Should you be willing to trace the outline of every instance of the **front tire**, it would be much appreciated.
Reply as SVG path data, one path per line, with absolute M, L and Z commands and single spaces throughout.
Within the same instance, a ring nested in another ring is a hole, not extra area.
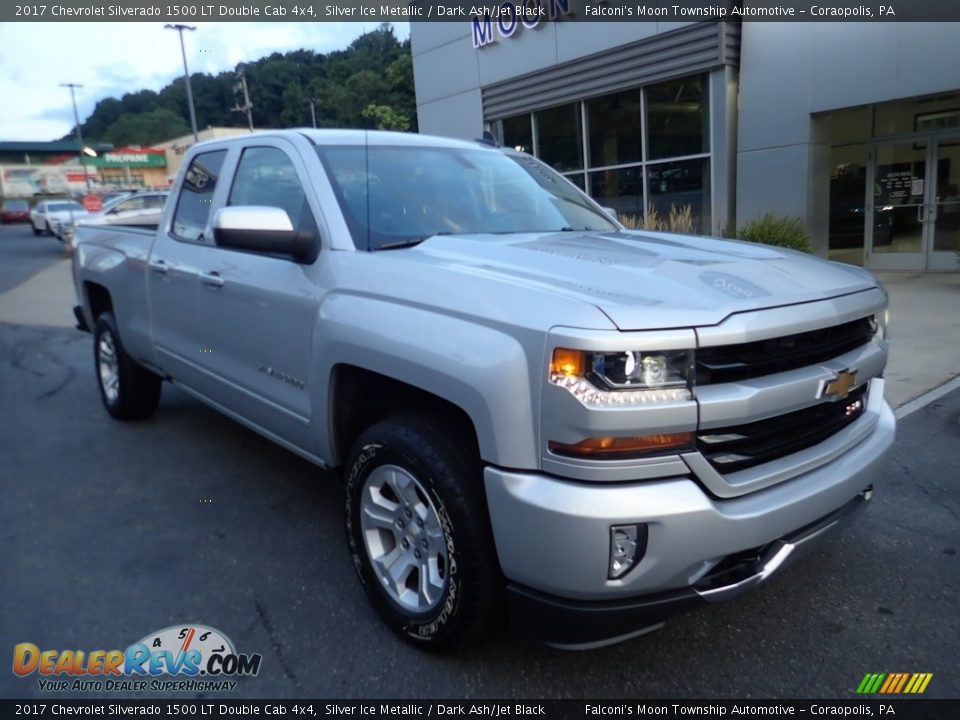
M 98 317 L 94 332 L 94 355 L 96 374 L 102 401 L 109 414 L 118 420 L 131 420 L 143 418 L 151 414 L 159 403 L 162 379 L 138 364 L 124 350 L 114 316 L 111 312 L 104 312 Z
M 482 483 L 482 467 L 473 442 L 457 442 L 461 436 L 450 433 L 451 423 L 419 416 L 385 419 L 367 430 L 356 442 L 348 460 L 345 491 L 347 535 L 354 566 L 370 600 L 382 619 L 404 638 L 423 647 L 436 648 L 469 644 L 483 637 L 499 615 L 503 583 L 496 555 Z

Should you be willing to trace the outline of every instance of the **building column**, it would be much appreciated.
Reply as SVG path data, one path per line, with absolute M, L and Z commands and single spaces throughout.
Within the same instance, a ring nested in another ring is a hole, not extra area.
M 735 67 L 725 66 L 709 74 L 709 101 L 711 166 L 710 171 L 711 203 L 711 228 L 704 228 L 704 232 L 718 236 L 722 235 L 728 225 L 736 224 L 736 188 L 738 101 L 738 73 Z

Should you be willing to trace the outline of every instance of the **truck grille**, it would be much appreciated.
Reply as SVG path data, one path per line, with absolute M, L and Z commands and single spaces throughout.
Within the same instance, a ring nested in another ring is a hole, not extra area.
M 701 348 L 696 351 L 697 372 L 696 383 L 700 385 L 744 380 L 803 367 L 825 361 L 855 349 L 869 342 L 876 330 L 872 317 L 865 317 L 854 321 L 822 329 L 764 340 L 718 347 Z
M 735 472 L 794 453 L 822 442 L 857 419 L 865 410 L 867 385 L 865 384 L 850 393 L 847 398 L 837 402 L 827 402 L 790 413 L 742 425 L 701 431 L 697 434 L 696 447 L 717 471 L 724 473 Z

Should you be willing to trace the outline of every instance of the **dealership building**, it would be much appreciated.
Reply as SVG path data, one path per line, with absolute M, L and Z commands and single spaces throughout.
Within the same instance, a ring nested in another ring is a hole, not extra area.
M 716 235 L 765 213 L 803 218 L 819 254 L 878 270 L 956 270 L 960 243 L 960 41 L 956 23 L 752 22 L 590 22 L 571 0 L 549 0 L 552 18 L 525 24 L 504 19 L 410 23 L 420 132 L 475 139 L 488 129 L 504 145 L 524 149 L 554 167 L 600 202 L 637 223 L 653 208 L 661 216 L 688 207 L 700 232 Z

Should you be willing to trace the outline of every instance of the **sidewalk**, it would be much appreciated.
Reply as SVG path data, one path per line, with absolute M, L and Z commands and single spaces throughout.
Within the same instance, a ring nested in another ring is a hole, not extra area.
M 890 314 L 889 325 L 891 348 L 886 374 L 887 381 L 886 396 L 891 405 L 896 408 L 960 375 L 960 273 L 886 273 L 877 274 L 890 294 Z M 17 287 L 0 295 L 0 323 L 35 325 L 69 328 L 76 326 L 71 309 L 76 303 L 69 260 L 64 260 L 36 275 Z
M 891 405 L 896 408 L 960 375 L 960 273 L 904 273 L 885 272 L 876 274 L 890 295 L 889 330 L 891 348 L 886 373 L 887 383 L 886 396 Z

